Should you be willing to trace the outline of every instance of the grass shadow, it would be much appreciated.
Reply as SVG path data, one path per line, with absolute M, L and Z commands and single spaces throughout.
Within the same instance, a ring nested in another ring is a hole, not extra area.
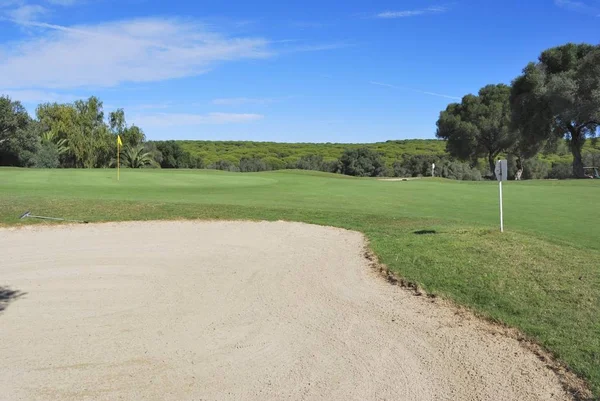
M 437 231 L 435 230 L 417 230 L 419 231 L 414 231 L 413 234 L 418 235 L 430 235 L 437 234 Z

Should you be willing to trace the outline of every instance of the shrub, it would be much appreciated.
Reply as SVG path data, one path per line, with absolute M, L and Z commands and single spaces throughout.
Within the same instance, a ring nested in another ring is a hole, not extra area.
M 239 169 L 235 164 L 228 160 L 220 160 L 208 166 L 208 168 L 227 171 L 235 171 L 239 172 Z
M 161 152 L 162 158 L 160 164 L 162 168 L 187 168 L 189 165 L 189 154 L 183 150 L 181 146 L 178 142 L 171 140 L 167 141 L 158 141 L 154 142 L 157 150 Z
M 262 159 L 254 158 L 243 157 L 240 161 L 239 168 L 240 172 L 258 172 L 267 170 L 267 165 Z
M 275 157 L 269 156 L 270 157 L 265 157 L 263 160 L 266 166 L 267 170 L 281 170 L 285 168 L 286 168 L 286 163 L 282 160 Z
M 539 159 L 528 159 L 523 162 L 523 172 L 522 179 L 543 179 L 547 178 L 551 168 L 550 163 Z
M 321 167 L 322 167 L 322 171 L 332 173 L 341 173 L 342 167 L 341 162 L 338 160 L 335 160 L 331 161 L 324 161 Z
M 453 161 L 443 161 L 440 167 L 436 169 L 438 175 L 444 178 L 457 180 L 474 181 L 479 181 L 483 179 L 480 171 L 476 168 L 472 168 L 469 164 L 461 162 Z
M 340 159 L 342 173 L 347 175 L 365 177 L 372 177 L 383 176 L 385 168 L 380 154 L 371 150 L 368 148 L 359 148 L 357 149 L 349 149 L 345 150 Z
M 41 144 L 37 152 L 34 157 L 34 163 L 35 167 L 42 168 L 55 168 L 59 167 L 60 163 L 60 155 L 59 150 L 56 144 L 52 142 L 48 141 Z
M 552 168 L 548 174 L 548 178 L 557 179 L 567 179 L 572 177 L 572 163 L 553 163 Z
M 308 155 L 303 155 L 296 163 L 295 168 L 305 170 L 322 170 L 324 162 L 323 156 L 319 155 L 312 154 Z

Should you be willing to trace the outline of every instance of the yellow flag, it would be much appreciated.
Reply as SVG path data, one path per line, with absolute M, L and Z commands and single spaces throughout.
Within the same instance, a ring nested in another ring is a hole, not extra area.
M 119 134 L 117 137 L 117 143 L 119 146 L 123 146 L 122 140 L 121 139 Z

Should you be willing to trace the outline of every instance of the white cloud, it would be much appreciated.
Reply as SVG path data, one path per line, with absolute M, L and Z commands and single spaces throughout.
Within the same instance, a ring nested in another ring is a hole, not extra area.
M 10 19 L 21 22 L 34 20 L 43 15 L 49 11 L 44 7 L 39 5 L 29 5 L 25 4 L 9 10 L 5 11 L 5 15 Z
M 382 12 L 376 15 L 377 18 L 387 19 L 402 18 L 417 16 L 427 14 L 439 14 L 448 11 L 448 8 L 440 6 L 433 6 L 428 8 L 411 10 L 395 11 L 388 11 Z
M 459 97 L 427 91 L 411 88 L 393 85 L 385 83 L 373 81 L 368 82 L 373 85 L 386 87 L 394 89 L 406 90 L 432 96 L 455 100 L 461 100 L 461 98 Z
M 139 126 L 157 128 L 161 128 L 181 126 L 190 126 L 212 124 L 221 124 L 246 123 L 263 119 L 264 115 L 245 113 L 226 113 L 215 112 L 215 113 L 201 114 L 171 113 L 139 114 L 131 118 L 132 122 Z
M 89 95 L 83 95 L 67 94 L 37 90 L 4 90 L 0 89 L 0 95 L 8 96 L 13 100 L 28 104 L 36 104 L 49 102 L 52 103 L 56 102 L 61 103 L 68 103 L 80 99 L 84 99 L 89 97 Z
M 216 105 L 221 105 L 232 106 L 252 104 L 265 104 L 272 103 L 276 101 L 276 99 L 266 98 L 250 98 L 241 97 L 237 98 L 219 98 L 212 100 L 212 103 Z
M 107 23 L 97 25 L 69 27 L 35 22 L 21 22 L 26 26 L 39 29 L 39 36 L 26 39 L 18 43 L 6 44 L 0 48 L 0 88 L 63 88 L 115 86 L 125 82 L 150 82 L 197 75 L 205 72 L 218 63 L 246 59 L 266 58 L 272 54 L 267 40 L 260 38 L 231 38 L 209 30 L 204 26 L 196 23 L 174 19 L 140 19 Z

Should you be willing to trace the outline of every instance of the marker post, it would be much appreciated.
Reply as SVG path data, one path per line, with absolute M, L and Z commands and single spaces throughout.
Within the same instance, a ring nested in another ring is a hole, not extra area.
M 500 230 L 503 234 L 504 231 L 503 212 L 503 193 L 502 182 L 507 180 L 507 174 L 508 176 L 507 167 L 507 160 L 498 160 L 495 169 L 495 173 L 496 177 L 499 182 L 499 197 L 500 219 Z

